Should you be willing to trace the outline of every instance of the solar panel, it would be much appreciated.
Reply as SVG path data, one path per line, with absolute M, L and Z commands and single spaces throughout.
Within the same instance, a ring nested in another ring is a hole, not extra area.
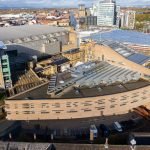
M 143 64 L 149 60 L 150 60 L 150 57 L 148 56 L 146 56 L 142 54 L 137 53 L 135 54 L 134 54 L 128 57 L 127 59 L 134 62 L 138 64 Z

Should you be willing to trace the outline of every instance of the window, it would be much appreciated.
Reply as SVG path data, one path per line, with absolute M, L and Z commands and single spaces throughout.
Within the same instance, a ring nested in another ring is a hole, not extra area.
M 41 111 L 41 114 L 48 114 L 50 112 L 45 111 Z
M 3 72 L 3 75 L 8 75 L 10 73 L 8 72 Z
M 35 112 L 33 111 L 23 111 L 23 114 L 35 114 Z
M 7 60 L 5 59 L 1 61 L 3 62 L 1 63 L 7 63 Z
M 23 114 L 30 114 L 30 111 L 23 111 Z
M 75 110 L 69 110 L 71 111 L 67 111 L 67 113 L 74 113 L 78 111 Z
M 4 77 L 4 80 L 10 80 L 10 78 L 8 77 Z
M 9 111 L 7 111 L 7 114 L 10 115 L 12 113 Z
M 2 65 L 3 68 L 8 68 L 8 65 Z
M 22 107 L 25 108 L 30 108 L 30 105 L 26 103 L 27 104 L 23 104 Z

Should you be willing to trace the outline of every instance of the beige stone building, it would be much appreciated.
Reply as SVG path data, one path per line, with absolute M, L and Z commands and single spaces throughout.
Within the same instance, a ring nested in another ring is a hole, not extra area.
M 70 24 L 68 19 L 64 19 L 59 21 L 58 22 L 58 26 L 63 27 L 69 27 Z
M 133 109 L 139 106 L 148 104 L 150 95 L 149 90 L 150 92 L 150 86 L 149 86 L 142 88 L 128 92 L 120 93 L 112 95 L 87 98 L 65 99 L 47 99 L 33 100 L 21 99 L 15 100 L 15 97 L 10 100 L 6 100 L 6 105 L 5 105 L 7 113 L 7 119 L 10 120 L 41 120 L 62 119 L 72 119 L 93 117 L 104 116 L 108 116 L 114 114 L 116 115 L 121 114 L 127 113 Z
M 7 99 L 5 102 L 6 103 L 5 107 L 7 112 L 7 119 L 10 120 L 46 120 L 69 119 L 73 119 L 84 118 L 104 116 L 116 115 L 128 113 L 133 111 L 133 109 L 138 107 L 142 105 L 149 107 L 150 93 L 150 86 L 149 81 L 145 79 L 145 84 L 141 86 L 137 83 L 134 87 L 127 86 L 126 91 L 122 91 L 111 94 L 111 87 L 110 89 L 110 93 L 102 95 L 89 97 L 82 97 L 78 98 L 78 96 L 71 98 L 58 98 L 54 99 L 49 96 L 38 98 L 31 99 L 26 97 L 26 93 L 16 95 Z M 99 60 L 104 59 L 110 63 L 119 66 L 125 66 L 132 69 L 134 71 L 140 71 L 141 75 L 144 81 L 145 75 L 150 75 L 150 70 L 142 66 L 128 60 L 123 57 L 109 47 L 97 45 L 93 43 L 93 45 L 91 48 L 93 51 L 93 55 L 95 60 Z M 39 89 L 37 89 L 38 96 L 42 91 L 42 94 L 47 93 Z M 74 58 L 69 58 L 73 61 Z

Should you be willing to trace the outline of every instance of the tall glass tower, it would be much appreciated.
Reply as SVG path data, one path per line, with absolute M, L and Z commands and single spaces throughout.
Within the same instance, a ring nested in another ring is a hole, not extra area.
M 98 6 L 97 20 L 97 24 L 101 26 L 111 26 L 115 25 L 116 21 L 115 18 L 116 20 L 116 13 L 115 15 L 116 11 L 116 5 L 115 1 L 111 0 L 105 0 L 103 1 L 99 1 Z

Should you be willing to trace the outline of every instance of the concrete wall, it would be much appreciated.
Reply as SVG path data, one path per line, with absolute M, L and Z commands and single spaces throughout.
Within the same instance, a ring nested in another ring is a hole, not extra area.
M 54 37 L 55 38 L 59 41 L 51 41 L 51 39 L 38 40 L 34 41 L 26 42 L 19 44 L 7 44 L 7 49 L 8 47 L 7 51 L 16 50 L 19 52 L 17 53 L 26 53 L 30 55 L 30 56 L 37 55 L 39 57 L 45 54 L 55 54 L 60 52 L 61 50 L 61 46 L 60 42 L 62 42 L 62 45 L 68 44 L 69 40 L 69 34 L 67 34 L 63 35 Z M 48 42 L 49 41 L 51 42 Z
M 95 117 L 99 116 L 108 115 L 123 114 L 128 112 L 134 108 L 138 107 L 138 106 L 147 104 L 150 100 L 150 86 L 149 86 L 135 90 L 127 92 L 116 94 L 104 96 L 92 97 L 87 98 L 67 99 L 51 99 L 43 100 L 45 99 L 37 100 L 7 100 L 5 101 L 7 114 L 7 119 L 10 120 L 41 120 L 62 119 L 83 118 L 91 117 Z

